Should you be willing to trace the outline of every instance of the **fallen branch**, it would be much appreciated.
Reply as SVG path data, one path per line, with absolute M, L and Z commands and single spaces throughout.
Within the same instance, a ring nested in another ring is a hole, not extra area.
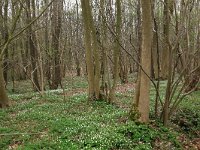
M 6 136 L 19 135 L 34 135 L 43 134 L 47 134 L 44 132 L 39 132 L 35 133 L 8 133 L 0 134 L 0 136 Z

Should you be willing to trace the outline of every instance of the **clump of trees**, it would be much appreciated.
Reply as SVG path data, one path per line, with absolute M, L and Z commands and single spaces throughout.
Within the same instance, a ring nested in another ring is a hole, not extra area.
M 200 66 L 199 62 L 200 52 L 200 23 L 199 10 L 200 4 L 199 0 L 182 0 L 178 1 L 172 0 L 164 0 L 163 2 L 159 0 L 143 0 L 139 1 L 135 0 L 112 0 L 108 1 L 102 0 L 83 0 L 79 1 L 47 0 L 6 0 L 0 2 L 0 40 L 0 107 L 5 108 L 10 104 L 6 91 L 6 84 L 11 81 L 13 86 L 11 90 L 15 91 L 16 83 L 17 80 L 30 80 L 33 85 L 33 89 L 43 95 L 46 89 L 52 89 L 63 88 L 62 79 L 69 74 L 75 74 L 79 76 L 87 75 L 88 79 L 88 99 L 91 101 L 103 99 L 111 103 L 115 103 L 115 92 L 118 81 L 123 84 L 128 82 L 128 74 L 137 77 L 137 83 L 130 114 L 138 114 L 137 117 L 141 122 L 148 122 L 149 118 L 150 84 L 152 83 L 156 91 L 155 102 L 155 117 L 160 118 L 166 126 L 170 117 L 176 110 L 183 98 L 199 88 L 200 76 Z M 160 81 L 165 79 L 167 83 L 164 98 L 161 94 L 160 89 Z

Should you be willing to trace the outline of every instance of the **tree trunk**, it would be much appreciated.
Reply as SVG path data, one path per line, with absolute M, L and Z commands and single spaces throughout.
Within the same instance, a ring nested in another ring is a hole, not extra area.
M 121 0 L 116 0 L 117 15 L 116 28 L 116 33 L 117 33 L 115 41 L 115 45 L 114 54 L 113 53 L 114 57 L 114 63 L 113 74 L 114 78 L 112 87 L 109 94 L 109 100 L 111 103 L 115 101 L 115 89 L 117 84 L 117 80 L 119 75 L 119 62 L 120 48 L 120 44 L 121 28 L 121 22 L 122 18 L 121 13 Z
M 31 63 L 33 79 L 34 84 L 33 86 L 35 90 L 36 91 L 40 91 L 40 87 L 38 73 L 37 58 L 38 60 L 37 56 L 38 58 L 37 43 L 36 38 L 35 31 L 33 31 L 32 26 L 31 24 L 28 29 L 28 40 L 29 40 L 28 42 L 30 50 L 31 59 Z M 27 0 L 27 6 L 28 10 L 26 16 L 27 14 L 27 24 L 31 22 L 31 20 L 35 18 L 35 5 L 33 0 L 31 1 L 32 0 Z
M 169 115 L 169 111 L 170 99 L 172 90 L 171 88 L 172 84 L 173 62 L 172 63 L 173 59 L 172 50 L 170 43 L 169 31 L 170 29 L 169 22 L 170 24 L 170 9 L 172 12 L 170 5 L 171 0 L 165 0 L 164 3 L 165 22 L 166 20 L 168 21 L 164 23 L 164 44 L 166 52 L 165 54 L 166 56 L 163 55 L 163 57 L 165 57 L 168 59 L 164 60 L 168 62 L 163 62 L 163 67 L 167 68 L 166 70 L 163 68 L 166 72 L 163 72 L 163 69 L 161 74 L 162 78 L 167 78 L 167 86 L 166 90 L 163 114 L 163 122 L 166 127 L 168 125 Z
M 77 46 L 79 45 L 80 37 L 79 32 L 80 31 L 79 27 L 80 29 L 79 24 L 80 21 L 79 16 L 79 7 L 78 0 L 76 0 L 76 21 L 77 19 L 76 28 L 76 42 Z M 77 76 L 81 76 L 81 64 L 79 56 L 79 48 L 77 47 L 76 51 L 75 52 L 75 58 L 76 70 L 76 74 Z
M 3 76 L 2 61 L 0 61 L 0 108 L 4 108 L 9 106 L 10 102 L 6 93 L 5 86 L 5 84 Z
M 154 77 L 153 75 L 154 79 L 158 79 L 160 75 L 159 76 L 160 70 L 160 66 L 159 61 L 160 63 L 159 56 L 159 50 L 158 35 L 157 24 L 155 18 L 153 18 L 154 20 L 154 26 L 155 32 L 153 33 L 153 37 L 152 52 L 152 56 L 153 68 L 152 66 Z
M 91 38 L 90 36 L 91 32 L 89 27 L 88 14 L 87 9 L 88 9 L 86 4 L 87 2 L 89 6 L 89 0 L 81 0 L 82 11 L 84 26 L 84 33 L 85 37 L 84 38 L 86 53 L 86 63 L 87 67 L 88 81 L 89 87 L 88 92 L 88 96 L 89 100 L 93 100 L 94 98 L 94 74 L 93 59 L 91 45 Z
M 52 83 L 50 88 L 53 89 L 57 89 L 59 84 L 61 84 L 62 77 L 61 76 L 61 59 L 59 47 L 59 43 L 61 31 L 62 18 L 63 4 L 63 0 L 58 0 L 53 2 L 52 23 L 52 44 L 51 48 L 53 51 L 54 57 L 54 61 L 52 77 Z
M 151 71 L 151 54 L 152 34 L 152 18 L 151 13 L 152 15 L 151 6 L 151 1 L 149 0 L 143 0 L 141 1 L 142 11 L 142 21 L 143 19 L 142 26 L 142 42 L 141 61 L 141 68 L 142 66 L 140 77 L 139 75 L 139 80 L 137 88 L 140 88 L 135 90 L 139 91 L 138 92 L 135 101 L 138 106 L 136 105 L 140 114 L 139 121 L 145 123 L 149 121 L 149 105 L 150 97 L 149 99 L 150 85 L 150 79 L 149 79 Z
M 89 88 L 88 95 L 89 100 L 99 99 L 100 93 L 100 64 L 99 51 L 97 42 L 96 31 L 93 20 L 92 16 L 92 12 L 89 0 L 81 0 L 82 13 L 83 17 L 84 27 L 84 31 L 85 39 L 84 37 L 85 42 L 86 56 L 86 61 L 88 77 Z
M 3 41 L 6 42 L 8 39 L 9 34 L 8 31 L 8 0 L 6 0 L 4 4 L 4 6 L 3 11 L 3 13 L 1 9 L 0 15 L 2 15 L 3 19 L 2 24 L 3 30 L 1 30 L 2 32 Z M 9 56 L 8 52 L 8 48 L 6 48 L 4 52 L 3 67 L 4 69 L 3 74 L 5 82 L 5 86 L 7 84 L 8 80 L 8 58 L 9 60 L 8 56 Z M 1 7 L 3 7 L 3 6 L 0 6 Z
M 170 8 L 171 10 L 171 14 L 173 11 L 173 0 L 164 0 L 164 16 L 163 20 L 164 24 L 163 27 L 163 32 L 164 38 L 162 54 L 161 69 L 161 78 L 163 79 L 167 79 L 169 70 L 170 68 L 169 63 L 168 63 L 170 58 L 169 57 L 169 33 L 170 27 L 169 29 L 170 23 Z

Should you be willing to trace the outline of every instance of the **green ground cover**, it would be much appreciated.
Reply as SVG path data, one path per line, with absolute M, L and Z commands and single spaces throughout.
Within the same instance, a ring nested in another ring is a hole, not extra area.
M 200 100 L 200 93 L 197 92 L 188 97 L 181 104 L 177 112 L 172 119 L 172 123 L 174 123 L 174 127 L 165 128 L 160 122 L 153 120 L 147 125 L 137 123 L 128 119 L 128 109 L 131 104 L 133 93 L 132 89 L 125 90 L 126 92 L 118 90 L 117 95 L 118 105 L 112 105 L 102 101 L 97 101 L 88 103 L 85 88 L 88 86 L 86 80 L 82 78 L 75 78 L 72 83 L 66 82 L 65 97 L 62 89 L 53 91 L 47 91 L 43 98 L 39 94 L 31 92 L 31 85 L 26 82 L 22 82 L 19 87 L 14 93 L 10 91 L 9 97 L 12 99 L 12 106 L 6 109 L 0 110 L 0 149 L 36 150 L 39 149 L 78 150 L 82 149 L 91 150 L 95 149 L 110 150 L 126 150 L 133 149 L 137 150 L 160 149 L 184 149 L 187 147 L 195 149 L 196 145 L 192 147 L 191 143 L 193 139 L 199 138 L 200 122 L 200 114 L 199 110 Z M 151 114 L 153 114 L 153 101 L 151 104 Z M 187 139 L 183 142 L 180 138 L 184 136 Z M 154 95 L 152 90 L 151 99 L 153 100 Z M 180 120 L 184 121 L 182 126 Z M 10 84 L 7 88 L 11 88 Z

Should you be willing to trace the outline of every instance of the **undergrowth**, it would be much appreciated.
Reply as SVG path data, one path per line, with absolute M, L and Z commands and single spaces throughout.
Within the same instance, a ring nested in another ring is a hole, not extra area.
M 84 149 L 89 150 L 93 149 L 112 150 L 127 150 L 132 149 L 136 150 L 165 149 L 184 149 L 183 145 L 177 138 L 183 133 L 187 134 L 190 138 L 198 137 L 198 133 L 195 133 L 200 130 L 199 121 L 199 93 L 197 92 L 192 95 L 182 103 L 172 121 L 178 125 L 180 125 L 181 118 L 185 120 L 189 125 L 186 127 L 180 126 L 179 131 L 172 128 L 165 128 L 160 122 L 153 121 L 147 125 L 137 123 L 128 119 L 128 106 L 130 106 L 132 100 L 131 91 L 124 93 L 117 92 L 117 98 L 122 106 L 112 105 L 102 101 L 87 102 L 87 98 L 86 93 L 80 93 L 69 95 L 63 99 L 63 90 L 50 91 L 46 92 L 42 98 L 38 93 L 34 93 L 29 91 L 20 93 L 21 89 L 18 90 L 18 91 L 9 95 L 10 99 L 12 99 L 12 106 L 9 108 L 0 110 L 0 149 L 4 150 L 8 149 L 29 150 L 42 149 L 77 150 Z M 72 85 L 68 85 L 68 89 L 65 90 L 66 93 L 72 89 L 78 89 L 87 87 L 86 82 L 79 79 Z M 153 102 L 151 106 L 153 109 Z

